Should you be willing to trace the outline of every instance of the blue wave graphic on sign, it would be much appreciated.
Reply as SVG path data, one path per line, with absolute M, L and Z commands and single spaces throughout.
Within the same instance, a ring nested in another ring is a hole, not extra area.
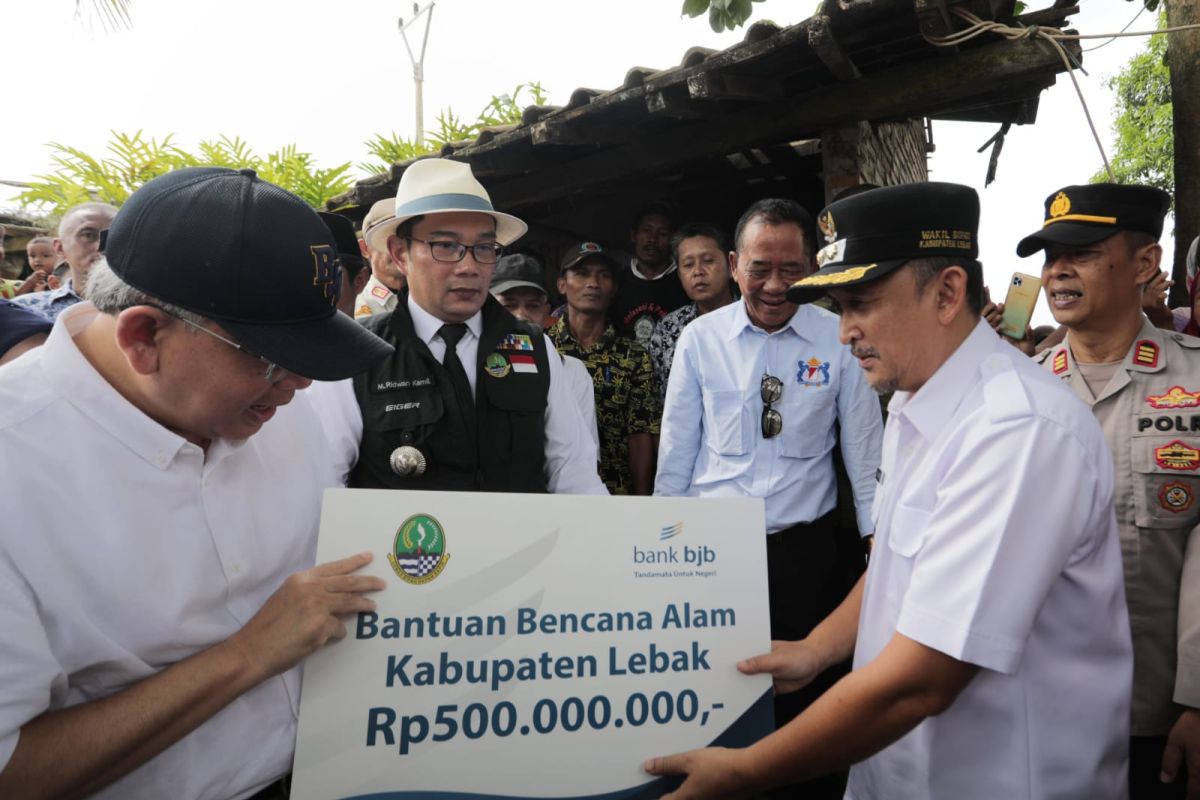
M 417 798 L 432 800 L 651 800 L 676 789 L 682 782 L 681 776 L 657 779 L 638 786 L 602 794 L 554 798 L 446 792 L 416 792 L 404 791 L 375 793 L 342 798 L 342 800 L 410 800 Z M 773 691 L 768 690 L 728 728 L 708 745 L 719 747 L 743 747 L 753 743 L 774 729 Z
M 660 532 L 659 537 L 659 541 L 664 541 L 672 538 L 682 533 L 683 527 L 682 521 L 672 525 L 663 527 Z

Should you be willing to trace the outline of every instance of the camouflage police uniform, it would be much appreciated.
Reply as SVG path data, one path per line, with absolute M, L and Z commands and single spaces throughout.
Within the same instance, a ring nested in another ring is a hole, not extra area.
M 1144 318 L 1141 332 L 1106 387 L 1095 398 L 1071 355 L 1069 334 L 1063 343 L 1037 356 L 1040 363 L 1065 381 L 1082 401 L 1089 405 L 1101 426 L 1114 458 L 1115 472 L 1114 504 L 1119 528 L 1135 659 L 1131 735 L 1136 736 L 1166 736 L 1184 707 L 1200 708 L 1200 536 L 1193 535 L 1200 521 L 1200 339 L 1158 329 Z

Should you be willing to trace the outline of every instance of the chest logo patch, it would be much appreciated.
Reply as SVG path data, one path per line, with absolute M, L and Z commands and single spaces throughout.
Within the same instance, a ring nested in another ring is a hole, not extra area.
M 798 383 L 803 386 L 827 386 L 830 382 L 830 365 L 828 361 L 823 362 L 813 356 L 810 360 L 799 362 L 797 378 Z
M 1135 365 L 1153 368 L 1157 367 L 1159 356 L 1159 350 L 1158 346 L 1155 342 L 1148 340 L 1139 340 L 1135 346 L 1133 361 Z
M 1190 392 L 1180 386 L 1173 386 L 1163 395 L 1150 395 L 1145 398 L 1148 405 L 1156 409 L 1193 408 L 1200 407 L 1200 392 Z
M 1067 371 L 1068 365 L 1066 350 L 1061 350 L 1055 354 L 1052 364 L 1052 370 L 1054 375 L 1060 375 Z
M 1193 471 L 1200 467 L 1200 450 L 1195 449 L 1178 440 L 1176 440 L 1155 450 L 1155 460 L 1158 466 L 1164 469 L 1183 471 Z
M 499 353 L 493 353 L 488 355 L 485 361 L 484 368 L 486 373 L 495 378 L 502 378 L 507 376 L 510 372 L 512 368 L 507 359 Z
M 1165 509 L 1174 513 L 1180 513 L 1187 510 L 1194 504 L 1194 494 L 1188 486 L 1180 482 L 1175 481 L 1164 484 L 1160 489 L 1158 494 L 1161 506 Z
M 533 352 L 534 348 L 530 336 L 522 334 L 508 334 L 497 344 L 497 350 L 504 351 Z
M 406 519 L 397 530 L 388 560 L 398 577 L 410 584 L 425 584 L 437 578 L 448 562 L 450 556 L 446 550 L 445 532 L 440 523 L 430 515 L 416 514 Z

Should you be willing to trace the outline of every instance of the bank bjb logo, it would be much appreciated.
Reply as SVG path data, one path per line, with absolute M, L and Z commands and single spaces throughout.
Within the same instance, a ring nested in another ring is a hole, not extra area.
M 422 584 L 430 582 L 440 574 L 449 560 L 449 555 L 446 551 L 445 533 L 440 523 L 430 515 L 416 514 L 406 519 L 397 530 L 391 552 L 387 557 L 393 569 L 402 580 L 414 584 Z

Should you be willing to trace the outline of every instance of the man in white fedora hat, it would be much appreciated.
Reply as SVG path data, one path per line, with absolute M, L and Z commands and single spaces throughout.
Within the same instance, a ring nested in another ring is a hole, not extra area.
M 503 248 L 527 232 L 525 222 L 494 209 L 486 191 L 464 163 L 434 157 L 413 163 L 402 176 L 395 199 L 394 216 L 368 227 L 363 238 L 372 250 L 386 249 L 408 280 L 394 311 L 362 319 L 364 326 L 396 347 L 395 354 L 352 380 L 356 403 L 341 402 L 346 424 L 332 435 L 359 445 L 358 459 L 347 480 L 350 487 L 597 494 L 607 493 L 597 474 L 596 448 L 580 414 L 562 364 L 539 327 L 515 318 L 489 294 L 490 279 Z

